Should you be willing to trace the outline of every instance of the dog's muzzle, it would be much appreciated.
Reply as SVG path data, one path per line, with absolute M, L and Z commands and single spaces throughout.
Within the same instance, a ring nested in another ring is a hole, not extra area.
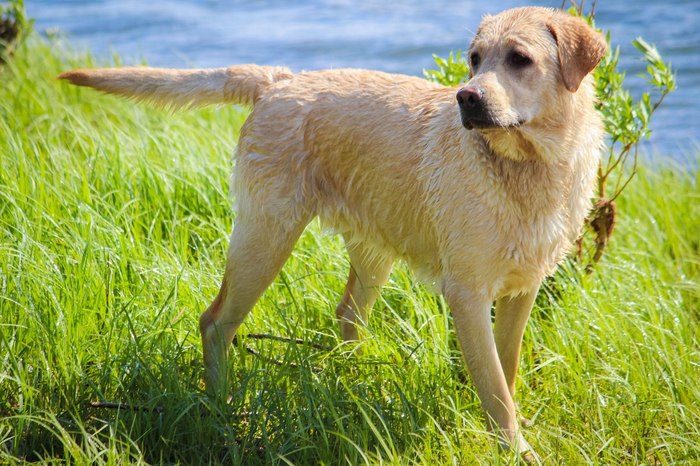
M 470 85 L 466 85 L 457 92 L 456 97 L 460 110 L 461 119 L 463 126 L 467 129 L 481 128 L 493 126 L 491 119 L 488 114 L 483 90 L 478 87 Z

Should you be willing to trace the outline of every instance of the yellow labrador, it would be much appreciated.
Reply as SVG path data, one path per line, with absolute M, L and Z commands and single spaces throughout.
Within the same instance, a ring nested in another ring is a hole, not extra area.
M 202 70 L 174 70 L 147 68 L 74 70 L 59 76 L 75 84 L 172 108 L 240 102 L 255 107 L 243 127 L 236 152 L 233 187 L 238 210 L 220 292 L 200 318 L 208 390 L 220 394 L 226 392 L 225 357 L 236 330 L 283 265 L 306 225 L 316 216 L 344 236 L 352 265 L 344 295 L 337 308 L 343 339 L 358 339 L 356 324 L 373 305 L 397 257 L 406 260 L 421 275 L 437 283 L 450 306 L 464 358 L 477 389 L 490 427 L 497 432 L 503 446 L 526 453 L 531 450 L 519 431 L 513 399 L 523 331 L 541 281 L 559 264 L 578 235 L 589 207 L 604 132 L 594 105 L 594 91 L 590 74 L 606 52 L 605 39 L 583 21 L 556 10 L 532 7 L 514 9 L 483 19 L 469 50 L 471 78 L 462 88 L 443 87 L 418 78 L 363 70 L 341 69 L 294 74 L 285 68 L 244 65 Z M 492 328 L 490 311 L 495 300 L 497 317 Z

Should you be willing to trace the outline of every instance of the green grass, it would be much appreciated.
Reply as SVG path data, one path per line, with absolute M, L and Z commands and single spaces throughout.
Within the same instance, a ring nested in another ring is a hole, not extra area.
M 206 109 L 173 115 L 57 82 L 54 78 L 63 69 L 95 65 L 89 56 L 67 53 L 59 45 L 32 39 L 0 72 L 0 463 L 101 464 L 147 463 L 306 464 L 511 464 L 514 458 L 500 453 L 486 432 L 475 391 L 464 370 L 444 301 L 417 283 L 407 268 L 399 263 L 371 317 L 361 351 L 341 343 L 333 309 L 341 296 L 348 267 L 341 241 L 311 224 L 285 268 L 240 330 L 242 334 L 260 333 L 297 338 L 323 347 L 265 339 L 240 338 L 230 357 L 231 404 L 210 403 L 203 394 L 198 318 L 218 289 L 232 217 L 227 193 L 231 151 L 246 112 L 235 108 Z M 644 167 L 619 204 L 620 219 L 612 243 L 595 275 L 582 277 L 571 265 L 563 267 L 541 294 L 526 334 L 518 393 L 522 413 L 535 422 L 524 434 L 548 464 L 698 464 L 700 451 L 700 171 L 659 164 Z M 124 403 L 123 409 L 90 406 L 93 401 Z

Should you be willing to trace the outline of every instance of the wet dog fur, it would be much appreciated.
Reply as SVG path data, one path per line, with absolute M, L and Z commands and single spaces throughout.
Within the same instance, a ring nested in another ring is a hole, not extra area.
M 358 323 L 365 320 L 397 258 L 405 259 L 419 275 L 436 284 L 450 306 L 464 359 L 478 392 L 489 425 L 506 448 L 515 448 L 531 459 L 533 455 L 516 422 L 515 386 L 524 329 L 541 281 L 555 270 L 577 237 L 589 208 L 603 135 L 601 120 L 594 107 L 594 90 L 590 73 L 606 52 L 605 40 L 582 20 L 549 8 L 517 8 L 484 18 L 469 49 L 471 79 L 459 88 L 447 88 L 418 78 L 371 71 L 346 69 L 293 73 L 286 68 L 249 65 L 200 70 L 140 68 L 74 70 L 59 76 L 71 83 L 172 108 L 228 103 L 248 104 L 254 108 L 241 130 L 236 155 L 232 189 L 237 212 L 220 292 L 200 318 L 207 389 L 214 394 L 226 393 L 226 352 L 239 326 L 280 270 L 306 225 L 316 217 L 345 237 L 351 265 L 346 290 L 337 309 L 343 339 L 358 339 Z M 491 324 L 491 307 L 495 301 L 495 325 Z

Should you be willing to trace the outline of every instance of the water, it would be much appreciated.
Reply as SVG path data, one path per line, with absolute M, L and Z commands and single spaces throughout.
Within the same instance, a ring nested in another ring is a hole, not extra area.
M 149 0 L 29 0 L 27 4 L 28 14 L 35 18 L 37 30 L 57 29 L 67 36 L 73 46 L 89 48 L 101 59 L 108 61 L 116 51 L 127 64 L 146 62 L 153 66 L 184 67 L 211 67 L 242 63 L 285 65 L 295 70 L 347 67 L 367 68 L 416 75 L 433 66 L 431 54 L 447 55 L 448 51 L 466 48 L 483 14 L 535 3 L 519 0 L 504 0 L 493 6 L 484 1 L 408 0 L 397 2 L 373 0 L 303 0 L 294 2 L 279 0 Z M 646 87 L 644 80 L 636 76 L 646 68 L 630 41 L 639 36 L 656 45 L 664 58 L 671 62 L 677 73 L 678 90 L 669 96 L 652 120 L 652 137 L 642 150 L 671 156 L 683 161 L 700 147 L 700 41 L 700 0 L 677 0 L 672 3 L 661 0 L 599 0 L 596 8 L 597 26 L 611 31 L 613 44 L 621 47 L 621 65 L 627 72 L 627 85 L 637 97 Z M 542 0 L 538 5 L 560 7 L 562 1 Z

